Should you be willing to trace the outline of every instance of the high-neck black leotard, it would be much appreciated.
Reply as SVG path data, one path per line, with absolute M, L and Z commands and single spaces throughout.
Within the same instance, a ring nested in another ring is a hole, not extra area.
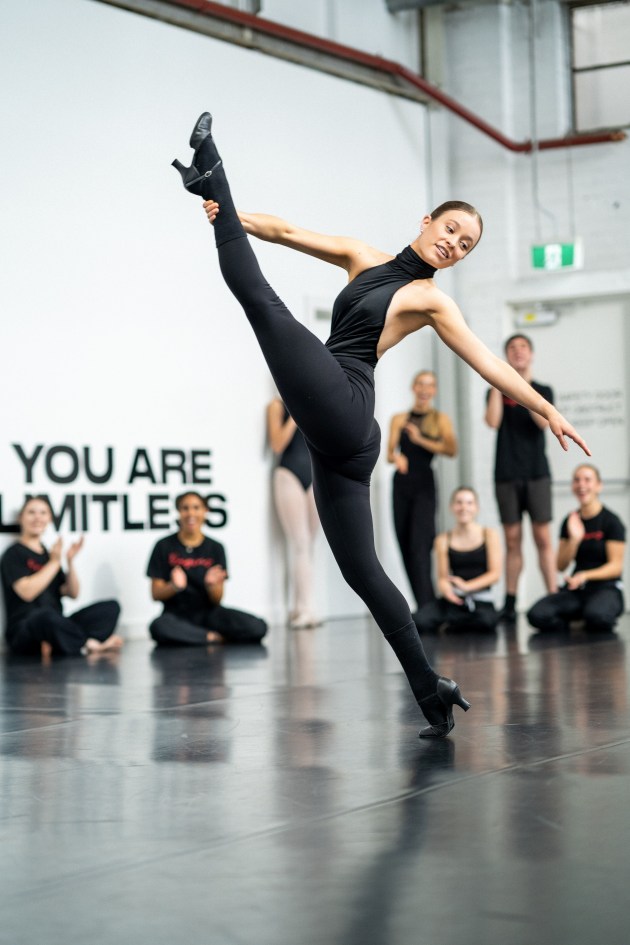
M 431 278 L 436 270 L 421 259 L 411 247 L 407 246 L 392 260 L 364 271 L 351 281 L 338 296 L 333 306 L 331 334 L 325 346 L 337 357 L 341 355 L 354 357 L 374 368 L 377 363 L 377 347 L 389 305 L 396 290 L 414 280 Z

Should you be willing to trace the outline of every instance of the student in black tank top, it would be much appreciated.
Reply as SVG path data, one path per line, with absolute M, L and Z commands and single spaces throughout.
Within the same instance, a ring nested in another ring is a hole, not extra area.
M 416 615 L 416 622 L 420 633 L 435 633 L 441 628 L 457 631 L 489 632 L 494 630 L 500 617 L 494 606 L 491 589 L 501 576 L 502 554 L 499 536 L 494 529 L 482 527 L 476 520 L 478 512 L 477 494 L 470 487 L 462 486 L 455 490 L 451 498 L 450 508 L 456 523 L 454 530 L 437 535 L 435 547 L 440 598 L 423 606 Z
M 626 528 L 617 515 L 601 503 L 600 494 L 603 487 L 599 470 L 590 464 L 582 464 L 573 473 L 572 490 L 579 504 L 579 509 L 570 513 L 562 522 L 556 563 L 559 573 L 572 568 L 570 575 L 566 577 L 564 587 L 557 592 L 546 596 L 532 606 L 527 615 L 530 624 L 541 631 L 567 631 L 571 621 L 583 621 L 586 631 L 612 632 L 624 608 L 622 581 L 625 550 Z
M 211 115 L 205 112 L 198 120 L 189 141 L 194 152 L 190 168 L 173 161 L 188 191 L 202 196 L 209 221 L 213 223 L 220 268 L 225 281 L 250 322 L 283 401 L 305 437 L 311 454 L 316 502 L 323 530 L 345 580 L 364 601 L 400 662 L 418 705 L 430 724 L 420 732 L 422 737 L 443 737 L 453 729 L 453 704 L 468 708 L 455 681 L 439 676 L 429 664 L 406 600 L 385 574 L 376 554 L 370 503 L 370 478 L 380 451 L 380 431 L 374 417 L 374 369 L 380 357 L 407 335 L 429 324 L 445 343 L 488 381 L 544 416 L 564 447 L 568 436 L 585 446 L 571 425 L 470 331 L 457 305 L 432 282 L 434 271 L 452 267 L 472 250 L 481 236 L 482 220 L 473 206 L 459 201 L 446 202 L 422 218 L 422 232 L 395 257 L 362 242 L 344 237 L 331 237 L 296 227 L 276 217 L 236 211 L 222 161 L 211 133 Z M 345 269 L 350 281 L 335 301 L 330 338 L 325 345 L 293 316 L 263 276 L 248 239 L 247 234 L 306 253 Z
M 393 478 L 392 495 L 394 526 L 407 576 L 416 602 L 416 610 L 436 597 L 433 587 L 431 554 L 435 535 L 435 520 L 437 505 L 437 492 L 435 479 L 431 464 L 436 455 L 455 457 L 457 453 L 457 442 L 449 416 L 434 409 L 433 400 L 438 389 L 435 373 L 424 369 L 415 376 L 411 388 L 414 395 L 414 403 L 411 411 L 396 414 L 391 420 L 387 460 L 397 468 Z

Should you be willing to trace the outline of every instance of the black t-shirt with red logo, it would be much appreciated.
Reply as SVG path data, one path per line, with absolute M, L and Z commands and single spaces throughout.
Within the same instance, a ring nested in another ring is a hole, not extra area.
M 495 464 L 495 482 L 503 482 L 536 479 L 550 477 L 550 470 L 545 451 L 545 431 L 539 427 L 531 417 L 529 410 L 503 394 L 503 417 L 497 433 Z M 553 392 L 549 386 L 531 380 L 532 388 L 553 405 Z
M 64 584 L 66 577 L 63 571 L 59 570 L 50 583 L 40 595 L 31 601 L 24 601 L 13 589 L 13 584 L 21 578 L 29 576 L 41 570 L 50 559 L 47 549 L 40 553 L 35 552 L 17 541 L 5 551 L 0 564 L 0 568 L 7 619 L 7 631 L 17 621 L 40 609 L 52 608 L 58 612 L 62 612 L 60 587 Z
M 575 559 L 575 566 L 573 572 L 592 570 L 606 564 L 607 560 L 606 549 L 606 541 L 613 541 L 625 542 L 626 530 L 624 525 L 615 513 L 603 506 L 600 512 L 594 517 L 587 519 L 580 516 L 585 528 L 585 535 L 578 547 Z M 621 586 L 618 578 L 607 581 L 600 581 L 586 582 L 589 587 Z M 567 516 L 562 523 L 560 531 L 560 539 L 568 539 Z
M 227 571 L 227 562 L 224 548 L 220 543 L 208 537 L 199 545 L 189 550 L 180 541 L 176 533 L 161 539 L 154 547 L 147 568 L 148 577 L 170 581 L 173 568 L 179 565 L 186 573 L 188 583 L 186 588 L 164 602 L 164 611 L 189 620 L 199 617 L 214 606 L 209 598 L 203 579 L 208 569 L 218 564 Z

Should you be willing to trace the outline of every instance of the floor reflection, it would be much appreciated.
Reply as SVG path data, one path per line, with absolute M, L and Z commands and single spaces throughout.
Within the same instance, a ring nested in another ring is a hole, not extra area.
M 48 945 L 134 941 L 191 941 L 206 945 L 254 942 L 277 945 L 407 945 L 408 941 L 525 944 L 568 940 L 585 945 L 598 936 L 615 942 L 620 919 L 630 923 L 630 908 L 625 905 L 627 786 L 630 758 L 627 647 L 630 619 L 625 617 L 615 635 L 592 637 L 577 629 L 560 637 L 539 638 L 520 621 L 489 636 L 443 634 L 424 642 L 439 672 L 456 679 L 472 705 L 470 713 L 455 712 L 456 728 L 449 740 L 418 740 L 422 719 L 392 653 L 370 620 L 336 622 L 312 631 L 273 630 L 265 647 L 154 648 L 149 641 L 130 642 L 121 653 L 90 660 L 24 660 L 3 654 L 0 675 L 0 784 L 2 792 L 4 926 L 8 941 L 46 941 Z M 72 922 L 58 911 L 57 903 L 73 901 Z

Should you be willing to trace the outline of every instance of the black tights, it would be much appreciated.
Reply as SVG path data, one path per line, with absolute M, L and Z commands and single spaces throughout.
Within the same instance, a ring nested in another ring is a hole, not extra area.
M 324 532 L 345 580 L 365 603 L 399 659 L 417 701 L 435 691 L 436 674 L 429 665 L 406 600 L 385 573 L 376 555 L 370 501 L 370 476 L 380 452 L 380 430 L 374 418 L 373 368 L 354 358 L 335 358 L 316 336 L 295 319 L 264 278 L 235 210 L 222 166 L 204 184 L 204 196 L 221 204 L 214 226 L 221 270 L 227 285 L 245 311 L 282 398 L 307 441 L 312 460 L 315 499 Z M 218 157 L 212 138 L 207 138 L 195 162 L 201 172 L 216 165 Z
M 419 610 L 423 605 L 435 600 L 432 578 L 432 551 L 435 534 L 436 494 L 434 485 L 430 484 L 421 485 L 406 481 L 407 477 L 397 472 L 393 480 L 393 514 L 395 530 L 408 579 Z

